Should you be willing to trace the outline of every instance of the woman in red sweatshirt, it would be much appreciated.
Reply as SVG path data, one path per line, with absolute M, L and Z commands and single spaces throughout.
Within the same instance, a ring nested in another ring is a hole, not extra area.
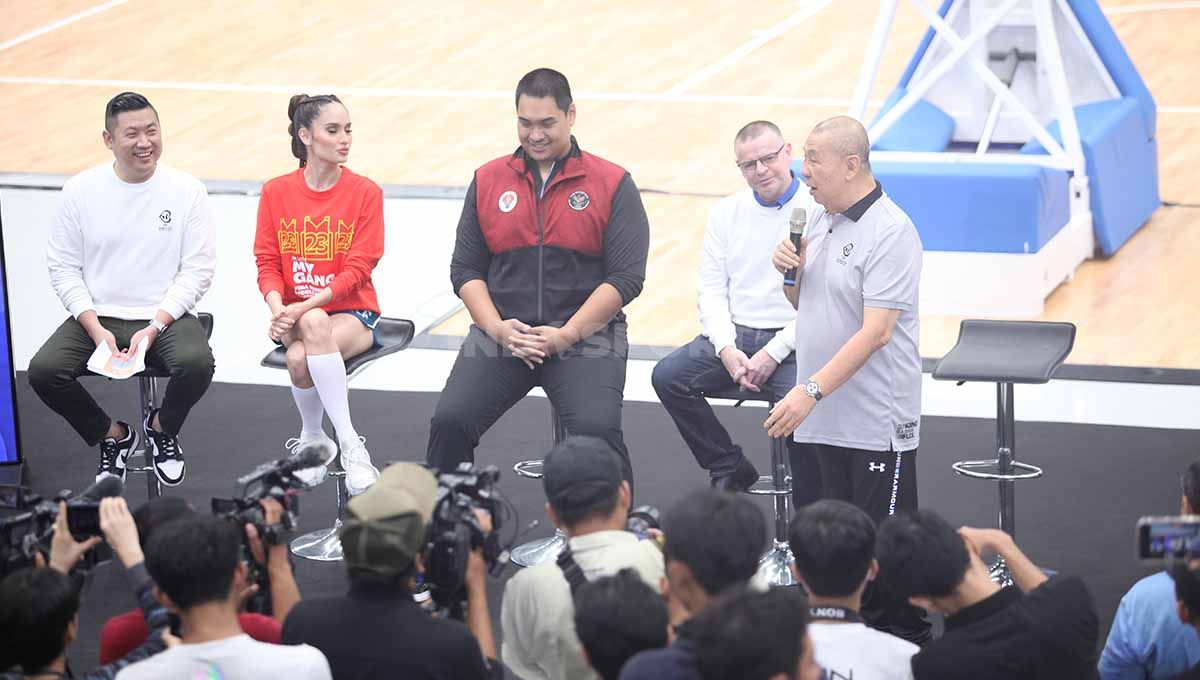
M 301 433 L 286 443 L 293 455 L 308 444 L 319 443 L 332 447 L 334 443 L 322 429 L 323 414 L 327 412 L 334 427 L 350 494 L 361 493 L 379 477 L 364 444 L 351 422 L 344 360 L 370 349 L 375 343 L 374 330 L 381 312 L 370 276 L 384 250 L 383 191 L 372 181 L 345 168 L 352 140 L 349 112 L 335 95 L 296 95 L 289 102 L 291 147 L 300 169 L 265 182 L 260 199 L 254 250 L 258 269 L 258 285 L 270 309 L 269 337 L 287 347 L 287 362 L 294 398 L 302 419 Z M 325 467 L 309 470 L 305 480 L 314 484 L 324 479 Z

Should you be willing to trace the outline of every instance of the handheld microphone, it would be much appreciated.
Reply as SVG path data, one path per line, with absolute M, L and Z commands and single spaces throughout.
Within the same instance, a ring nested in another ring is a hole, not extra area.
M 797 207 L 792 211 L 789 221 L 790 240 L 795 247 L 798 254 L 800 252 L 802 241 L 806 231 L 807 217 L 806 210 L 801 207 Z M 794 267 L 785 272 L 784 281 L 785 285 L 791 286 L 795 286 L 799 273 L 798 268 Z

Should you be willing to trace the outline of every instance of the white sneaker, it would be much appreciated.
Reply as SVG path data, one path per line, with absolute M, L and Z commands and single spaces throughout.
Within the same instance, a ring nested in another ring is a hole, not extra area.
M 372 485 L 379 478 L 379 471 L 371 462 L 370 456 L 365 446 L 365 437 L 361 437 L 341 444 L 340 463 L 346 474 L 345 479 L 348 493 L 352 496 L 360 494 Z
M 322 431 L 318 437 L 305 437 L 291 438 L 286 441 L 285 446 L 292 456 L 298 455 L 303 450 L 314 445 L 323 447 L 329 452 L 324 464 L 296 471 L 294 476 L 309 487 L 314 487 L 325 481 L 328 472 L 327 466 L 337 454 L 337 446 L 333 439 Z

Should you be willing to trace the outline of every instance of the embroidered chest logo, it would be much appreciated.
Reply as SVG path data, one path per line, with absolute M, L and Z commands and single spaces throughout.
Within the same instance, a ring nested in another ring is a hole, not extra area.
M 161 223 L 158 229 L 160 231 L 170 231 L 171 227 L 172 215 L 170 210 L 164 210 L 157 216 Z
M 516 192 L 512 190 L 508 190 L 501 194 L 498 201 L 498 206 L 501 211 L 505 213 L 511 212 L 516 206 L 518 202 L 518 197 Z
M 281 255 L 295 255 L 314 261 L 332 261 L 337 254 L 348 252 L 352 244 L 356 223 L 338 220 L 336 229 L 332 228 L 331 217 L 327 215 L 316 221 L 310 216 L 304 216 L 302 227 L 297 228 L 298 218 L 285 219 L 280 217 L 280 227 L 277 233 Z
M 577 191 L 570 194 L 568 198 L 568 205 L 573 209 L 577 211 L 583 211 L 590 203 L 590 198 L 587 193 L 581 191 Z
M 842 251 L 844 257 L 849 257 L 854 248 L 854 243 L 848 243 L 843 247 Z

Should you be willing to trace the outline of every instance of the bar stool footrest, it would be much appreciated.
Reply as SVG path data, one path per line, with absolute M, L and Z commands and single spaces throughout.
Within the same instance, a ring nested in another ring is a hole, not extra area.
M 952 464 L 952 468 L 957 474 L 973 478 L 997 481 L 1012 481 L 1032 479 L 1040 477 L 1045 473 L 1042 468 L 1030 464 L 1014 461 L 1010 464 L 1015 472 L 1007 474 L 1000 473 L 999 461 L 995 459 L 989 460 L 959 461 Z
M 784 488 L 776 487 L 773 476 L 760 476 L 759 480 L 749 487 L 745 492 L 753 495 L 776 496 L 785 496 L 791 494 L 791 478 L 790 475 L 786 478 Z

